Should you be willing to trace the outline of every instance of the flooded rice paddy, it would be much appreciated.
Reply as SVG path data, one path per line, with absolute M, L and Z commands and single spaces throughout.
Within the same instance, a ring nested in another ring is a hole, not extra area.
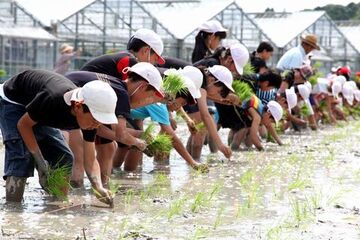
M 0 239 L 252 239 L 360 239 L 360 121 L 354 121 L 336 126 L 323 126 L 320 131 L 289 132 L 282 136 L 285 146 L 280 147 L 273 143 L 265 143 L 266 151 L 260 152 L 254 150 L 235 152 L 231 160 L 224 159 L 221 154 L 209 154 L 208 147 L 204 147 L 202 159 L 210 164 L 210 173 L 202 174 L 191 170 L 173 150 L 169 163 L 155 163 L 145 157 L 143 168 L 136 173 L 126 173 L 120 170 L 115 170 L 111 182 L 112 188 L 117 190 L 114 209 L 110 209 L 95 199 L 88 182 L 85 189 L 72 191 L 68 202 L 54 201 L 41 190 L 35 177 L 28 180 L 24 202 L 20 205 L 5 204 L 4 188 L 0 187 L 0 222 L 1 228 Z M 183 124 L 176 131 L 181 135 L 184 143 L 188 133 Z M 226 140 L 227 130 L 221 130 L 222 138 Z M 4 182 L 1 178 L 0 183 L 4 187 Z

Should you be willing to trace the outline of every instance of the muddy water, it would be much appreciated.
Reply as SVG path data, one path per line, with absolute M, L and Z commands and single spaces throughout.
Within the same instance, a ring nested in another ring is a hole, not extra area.
M 305 131 L 283 135 L 285 146 L 280 147 L 272 143 L 265 143 L 266 151 L 260 153 L 253 150 L 236 152 L 230 162 L 218 154 L 211 155 L 205 146 L 202 159 L 211 165 L 210 174 L 201 174 L 193 171 L 173 152 L 169 164 L 155 163 L 145 158 L 143 167 L 139 172 L 131 174 L 119 170 L 115 171 L 112 180 L 112 185 L 118 187 L 113 210 L 100 203 L 92 196 L 88 182 L 85 189 L 72 191 L 68 202 L 58 202 L 45 195 L 37 183 L 36 177 L 29 179 L 23 204 L 19 205 L 5 204 L 3 186 L 0 190 L 0 222 L 1 228 L 0 239 L 201 239 L 359 239 L 360 233 L 360 147 L 360 123 L 353 121 L 347 125 L 334 127 L 327 126 L 317 132 Z M 184 126 L 180 125 L 178 131 L 183 137 L 187 134 Z M 220 130 L 225 140 L 227 131 Z M 4 181 L 0 180 L 2 187 Z

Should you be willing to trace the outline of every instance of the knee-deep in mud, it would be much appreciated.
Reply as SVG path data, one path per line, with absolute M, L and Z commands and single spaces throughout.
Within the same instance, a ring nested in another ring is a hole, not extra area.
M 281 136 L 286 146 L 279 146 L 273 143 L 265 143 L 265 151 L 261 152 L 253 150 L 236 152 L 230 161 L 223 158 L 221 154 L 209 154 L 208 148 L 204 147 L 202 159 L 210 164 L 210 172 L 206 174 L 195 172 L 173 151 L 169 163 L 155 163 L 145 157 L 142 169 L 135 173 L 127 173 L 116 169 L 111 179 L 111 188 L 116 189 L 115 206 L 112 210 L 98 201 L 91 192 L 90 183 L 82 190 L 72 190 L 68 202 L 55 201 L 41 190 L 36 177 L 28 179 L 24 200 L 21 205 L 6 204 L 4 188 L 0 188 L 1 228 L 0 239 L 199 239 L 203 238 L 210 239 L 360 239 L 360 188 L 360 121 L 352 121 L 335 127 L 326 125 L 319 131 L 290 132 Z M 185 125 L 181 124 L 177 131 L 185 143 L 187 133 Z M 226 139 L 227 130 L 221 130 L 222 139 Z M 5 184 L 1 178 L 1 186 Z

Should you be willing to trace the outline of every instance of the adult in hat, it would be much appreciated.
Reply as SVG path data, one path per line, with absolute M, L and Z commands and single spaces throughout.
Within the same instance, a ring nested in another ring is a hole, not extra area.
M 54 71 L 55 72 L 60 74 L 63 75 L 68 71 L 71 64 L 71 60 L 80 55 L 82 51 L 83 50 L 79 49 L 76 51 L 74 51 L 74 47 L 66 43 L 64 43 L 59 47 L 60 56 L 57 60 L 55 64 Z
M 67 130 L 72 129 L 82 129 L 84 137 L 87 142 L 87 147 L 84 152 L 85 160 L 85 169 L 92 186 L 96 190 L 98 199 L 110 205 L 112 198 L 110 192 L 104 188 L 99 180 L 100 172 L 95 156 L 95 148 L 94 141 L 96 130 L 100 124 L 114 124 L 118 122 L 115 113 L 115 109 L 117 98 L 115 93 L 108 83 L 100 81 L 94 81 L 79 88 L 68 79 L 58 74 L 42 70 L 27 70 L 13 77 L 0 86 L 0 107 L 1 111 L 0 123 L 5 149 L 5 158 L 6 200 L 20 202 L 23 196 L 26 179 L 33 176 L 33 169 L 35 164 L 39 174 L 40 185 L 47 191 L 47 179 L 49 172 L 49 168 L 59 167 L 72 164 L 73 156 L 65 141 L 59 129 Z M 64 194 L 67 194 L 67 189 L 64 189 Z
M 296 47 L 289 49 L 280 59 L 277 64 L 276 68 L 281 71 L 289 70 L 291 69 L 298 68 L 303 65 L 303 64 L 307 59 L 307 55 L 314 50 L 320 50 L 320 47 L 318 45 L 316 36 L 312 34 L 307 34 L 309 35 L 302 36 L 300 37 L 301 43 Z
M 221 40 L 226 38 L 227 32 L 228 30 L 223 27 L 219 21 L 215 20 L 211 20 L 206 22 L 199 26 L 199 31 L 196 36 L 195 39 L 195 44 L 194 49 L 192 55 L 192 63 L 194 63 L 202 59 L 206 56 L 211 55 L 211 54 L 215 49 L 219 47 L 220 43 Z

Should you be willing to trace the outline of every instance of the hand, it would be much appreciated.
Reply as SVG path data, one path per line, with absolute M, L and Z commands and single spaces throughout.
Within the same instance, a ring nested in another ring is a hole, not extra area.
M 235 94 L 231 93 L 230 92 L 226 98 L 232 105 L 238 105 L 240 104 L 240 100 L 238 96 Z
M 198 128 L 197 130 L 196 125 L 194 121 L 193 120 L 189 120 L 187 123 L 188 128 L 190 132 L 190 133 L 194 134 L 198 132 Z
M 94 192 L 97 199 L 102 202 L 109 205 L 110 207 L 114 207 L 113 196 L 113 195 L 109 190 L 102 187 L 96 189 L 94 189 Z
M 170 123 L 173 130 L 176 130 L 177 128 L 177 122 L 172 118 L 170 118 Z
M 147 145 L 146 141 L 141 139 L 137 139 L 137 141 L 135 145 L 133 145 L 141 151 L 144 151 L 146 149 Z
M 229 159 L 231 157 L 232 153 L 231 148 L 229 146 L 225 146 L 224 144 L 220 146 L 219 149 L 224 155 L 225 157 Z
M 202 173 L 208 173 L 209 171 L 209 166 L 207 164 L 203 163 L 204 164 L 198 163 L 197 163 L 193 165 L 192 168 L 197 171 L 200 171 Z
M 50 169 L 48 161 L 44 159 L 42 155 L 40 153 L 36 153 L 32 155 L 34 160 L 36 169 L 37 169 L 39 178 L 39 182 L 42 188 L 46 191 L 47 191 L 48 184 L 48 180 L 49 170 Z

